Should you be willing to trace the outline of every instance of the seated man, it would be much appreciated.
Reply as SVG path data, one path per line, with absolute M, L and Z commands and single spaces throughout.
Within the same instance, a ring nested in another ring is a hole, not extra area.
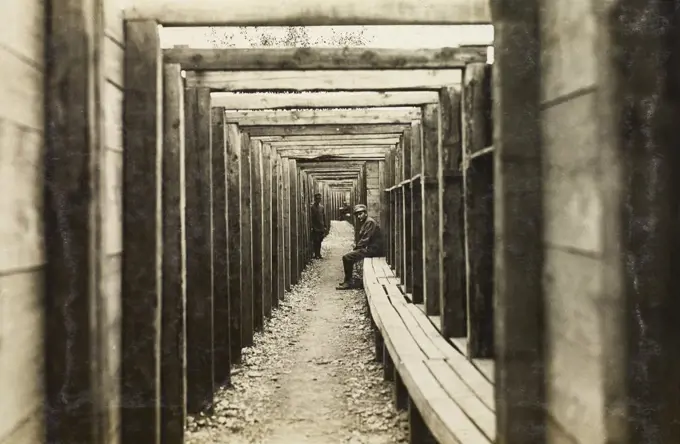
M 343 290 L 352 288 L 352 277 L 353 265 L 357 262 L 367 257 L 375 257 L 383 255 L 382 237 L 381 230 L 377 222 L 367 214 L 367 206 L 359 204 L 355 206 L 354 213 L 360 225 L 359 235 L 354 250 L 344 255 L 342 259 L 343 263 L 345 276 L 344 281 L 335 289 Z

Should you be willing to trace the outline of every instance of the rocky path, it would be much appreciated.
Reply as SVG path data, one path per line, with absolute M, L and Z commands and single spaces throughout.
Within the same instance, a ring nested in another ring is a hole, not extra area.
M 382 444 L 406 442 L 407 426 L 405 414 L 396 412 L 391 401 L 391 384 L 383 381 L 381 366 L 373 361 L 372 335 L 362 290 L 338 291 L 334 288 L 342 279 L 341 255 L 350 249 L 353 230 L 346 222 L 335 222 L 322 247 L 323 259 L 315 261 L 306 269 L 300 281 L 275 311 L 264 332 L 256 334 L 254 347 L 244 350 L 243 363 L 232 370 L 233 387 L 218 392 L 215 413 L 211 416 L 200 415 L 189 419 L 186 444 L 247 443 L 278 444 L 324 444 L 345 443 Z

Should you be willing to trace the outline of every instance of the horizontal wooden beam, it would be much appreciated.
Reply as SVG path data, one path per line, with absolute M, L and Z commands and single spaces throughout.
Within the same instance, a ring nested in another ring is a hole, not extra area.
M 362 170 L 362 167 L 358 166 L 352 167 L 340 167 L 336 166 L 328 167 L 314 167 L 298 166 L 301 170 L 313 172 L 331 172 L 335 171 L 346 172 L 358 172 Z
M 301 161 L 296 164 L 301 168 L 329 168 L 333 167 L 342 168 L 362 168 L 366 163 L 362 161 L 348 161 L 344 162 L 332 161 L 323 161 L 319 162 L 311 161 Z
M 339 71 L 335 70 L 295 71 L 190 71 L 186 73 L 186 84 L 190 87 L 207 87 L 214 91 L 354 91 L 370 90 L 377 91 L 402 90 L 437 90 L 443 87 L 460 85 L 462 76 L 460 69 L 438 69 L 436 70 L 411 70 L 407 72 L 403 70 L 357 70 Z
M 420 118 L 422 111 L 418 108 L 406 107 L 402 108 L 349 109 L 299 110 L 293 111 L 285 110 L 263 111 L 225 111 L 226 123 L 236 123 L 241 126 L 282 125 L 318 125 L 341 124 L 362 124 L 371 123 L 375 124 L 408 123 Z
M 291 147 L 275 148 L 278 154 L 288 156 L 295 155 L 295 153 L 312 153 L 327 154 L 331 155 L 340 154 L 371 153 L 382 155 L 388 151 L 389 147 L 381 145 L 353 145 L 349 146 L 318 146 L 296 147 Z
M 363 135 L 386 134 L 402 133 L 406 128 L 410 128 L 411 124 L 361 124 L 357 125 L 311 125 L 307 126 L 301 125 L 260 126 L 245 127 L 241 129 L 252 137 L 283 135 L 281 136 L 302 135 Z
M 126 19 L 147 19 L 156 20 L 161 24 L 167 26 L 319 26 L 342 25 L 402 25 L 409 24 L 429 25 L 484 24 L 491 23 L 489 0 L 323 0 L 287 0 L 285 4 L 278 0 L 254 0 L 242 2 L 226 2 L 222 0 L 136 0 L 123 10 Z
M 385 154 L 367 153 L 356 153 L 348 154 L 350 153 L 336 154 L 320 154 L 317 152 L 308 152 L 302 151 L 298 153 L 287 153 L 280 155 L 283 157 L 299 159 L 310 159 L 317 160 L 321 158 L 337 160 L 362 160 L 366 161 L 371 160 L 385 160 Z
M 212 107 L 221 107 L 238 110 L 264 109 L 322 108 L 406 106 L 417 106 L 432 103 L 438 103 L 438 94 L 433 91 L 353 91 L 339 92 L 270 93 L 252 93 L 212 92 L 211 97 Z
M 178 63 L 186 70 L 209 71 L 308 70 L 362 70 L 385 69 L 462 69 L 469 63 L 487 62 L 487 51 L 485 47 L 422 49 L 352 48 L 220 48 L 202 49 L 182 47 L 163 50 L 165 63 Z
M 264 143 L 275 142 L 301 142 L 336 141 L 372 140 L 399 139 L 402 135 L 398 133 L 390 133 L 386 134 L 348 135 L 337 135 L 333 134 L 327 135 L 302 135 L 280 136 L 256 136 L 249 138 L 252 140 L 259 140 Z
M 378 145 L 395 146 L 400 140 L 399 138 L 381 139 L 365 139 L 348 140 L 320 140 L 312 141 L 314 140 L 302 141 L 275 141 L 269 142 L 270 145 L 277 148 L 315 146 L 319 147 L 322 146 L 342 146 L 365 145 Z

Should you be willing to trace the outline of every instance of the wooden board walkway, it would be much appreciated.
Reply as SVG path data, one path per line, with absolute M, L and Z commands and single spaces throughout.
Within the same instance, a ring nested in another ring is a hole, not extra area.
M 384 362 L 386 379 L 395 381 L 395 400 L 398 408 L 409 408 L 412 443 L 432 442 L 464 444 L 493 443 L 496 437 L 496 423 L 493 385 L 490 378 L 441 335 L 435 326 L 419 307 L 410 302 L 399 287 L 399 282 L 383 258 L 368 258 L 363 261 L 363 282 L 373 323 L 376 342 L 376 358 Z

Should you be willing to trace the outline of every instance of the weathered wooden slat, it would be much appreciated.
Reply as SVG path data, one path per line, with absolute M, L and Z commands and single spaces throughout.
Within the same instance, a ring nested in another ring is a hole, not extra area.
M 443 224 L 442 228 L 443 250 L 443 275 L 441 281 L 440 295 L 441 331 L 446 338 L 466 336 L 466 320 L 467 304 L 465 258 L 465 233 L 463 219 L 463 179 L 459 172 L 462 156 L 461 111 L 461 93 L 454 88 L 445 88 L 440 91 L 440 103 L 442 116 L 441 173 L 440 178 L 443 182 L 440 187 L 442 207 L 441 208 Z
M 275 150 L 282 156 L 291 157 L 315 156 L 314 157 L 343 155 L 348 156 L 354 155 L 371 156 L 369 157 L 383 156 L 390 145 L 357 145 L 353 146 L 336 146 L 328 147 L 310 146 L 298 148 L 289 147 Z
M 439 315 L 440 263 L 443 259 L 441 255 L 441 242 L 440 235 L 441 223 L 439 211 L 439 181 L 424 181 L 423 186 L 422 216 L 423 224 L 422 228 L 423 250 L 423 298 L 427 315 Z M 422 163 L 424 177 L 437 177 L 439 165 L 439 146 L 441 142 L 440 133 L 440 108 L 438 104 L 424 106 L 422 125 L 423 130 Z
M 102 242 L 100 189 L 103 146 L 102 115 L 98 105 L 102 99 L 104 79 L 99 55 L 102 51 L 103 1 L 91 1 L 50 1 L 45 4 L 5 2 L 0 8 L 8 22 L 4 24 L 0 39 L 3 64 L 3 81 L 0 114 L 5 132 L 8 118 L 32 124 L 7 138 L 7 146 L 3 143 L 5 174 L 31 174 L 15 186 L 35 182 L 35 189 L 18 195 L 11 176 L 6 178 L 10 188 L 4 190 L 15 199 L 3 205 L 3 230 L 6 237 L 36 237 L 30 248 L 39 251 L 46 248 L 39 265 L 30 267 L 35 297 L 3 286 L 3 299 L 25 297 L 31 305 L 26 317 L 17 318 L 11 302 L 2 310 L 3 366 L 3 385 L 20 384 L 31 388 L 31 397 L 14 397 L 27 391 L 3 393 L 3 415 L 24 420 L 24 416 L 7 410 L 13 408 L 41 418 L 36 430 L 42 429 L 44 411 L 46 422 L 46 437 L 49 442 L 96 442 L 104 400 L 99 400 L 101 373 L 107 371 L 101 352 L 103 347 L 100 314 L 92 321 L 92 314 L 102 313 L 103 300 L 100 265 L 105 256 Z M 22 323 L 26 318 L 45 328 L 37 328 L 35 345 L 44 344 L 44 350 L 19 351 L 20 355 L 45 356 L 44 368 L 41 358 L 21 379 L 45 372 L 46 409 L 42 410 L 42 384 L 10 380 L 20 372 L 14 359 L 23 342 L 16 344 L 11 332 L 28 335 L 33 326 Z M 143 358 L 139 365 L 145 366 L 158 361 L 158 325 L 142 326 L 137 323 L 156 310 L 159 293 L 157 279 L 143 279 L 137 282 L 146 285 L 135 317 L 128 322 L 129 328 L 143 328 L 155 340 L 145 349 L 151 355 Z M 157 72 L 156 41 L 141 42 L 141 35 L 148 29 L 142 24 L 132 29 L 129 37 L 131 57 L 147 59 L 132 72 L 131 88 L 140 87 L 142 72 Z M 154 131 L 158 116 L 152 111 L 131 130 L 149 142 L 147 153 L 134 161 L 154 167 L 159 142 Z M 158 170 L 150 167 L 146 181 L 125 182 L 125 191 L 144 188 L 155 193 L 145 203 L 154 203 Z M 158 263 L 154 239 L 139 246 L 137 260 L 144 256 L 151 268 Z M 22 139 L 31 133 L 41 140 L 36 151 L 44 154 L 44 158 L 21 153 Z M 2 436 L 8 441 L 21 441 L 20 436 L 10 437 L 14 422 L 2 419 Z M 151 218 L 142 228 L 158 234 L 155 206 L 146 211 Z M 157 410 L 157 391 L 140 393 Z M 28 48 L 40 48 L 40 59 L 27 63 L 32 57 Z M 146 418 L 158 420 L 158 411 L 150 409 Z M 146 93 L 157 98 L 156 83 Z M 131 103 L 127 112 L 136 111 L 141 103 Z M 2 256 L 12 256 L 16 250 L 5 249 Z M 30 163 L 29 169 L 17 169 L 19 163 Z M 38 413 L 30 414 L 28 409 L 38 407 Z M 147 436 L 157 437 L 157 427 Z M 141 378 L 136 375 L 131 378 L 136 384 Z M 36 37 L 31 29 L 41 30 Z M 156 372 L 149 375 L 157 382 Z M 17 91 L 19 85 L 29 88 Z M 19 145 L 7 152 L 12 144 Z
M 241 140 L 240 170 L 241 222 L 241 285 L 242 307 L 241 315 L 242 341 L 243 347 L 249 347 L 253 345 L 254 324 L 253 319 L 254 314 L 253 287 L 254 270 L 253 269 L 252 192 L 251 157 L 250 142 L 247 134 L 241 133 Z
M 285 178 L 282 159 L 279 155 L 275 155 L 276 159 L 277 196 L 278 229 L 279 273 L 278 296 L 279 300 L 283 300 L 285 295 L 288 269 L 286 252 L 287 238 L 287 226 L 285 210 Z
M 211 135 L 212 153 L 212 215 L 213 263 L 212 267 L 213 299 L 214 313 L 213 317 L 214 329 L 214 382 L 216 386 L 230 383 L 230 372 L 231 362 L 230 358 L 229 323 L 230 318 L 229 301 L 228 251 L 227 217 L 228 211 L 227 201 L 226 174 L 227 153 L 226 142 L 226 129 L 223 110 L 218 108 L 212 108 L 212 131 Z
M 413 302 L 423 302 L 423 245 L 422 240 L 423 236 L 422 201 L 423 190 L 422 181 L 417 179 L 422 176 L 422 152 L 423 148 L 422 139 L 422 123 L 419 121 L 412 123 L 412 130 L 411 171 L 413 173 L 410 186 L 411 192 L 412 234 L 412 272 L 413 276 L 412 293 Z
M 354 90 L 359 91 L 378 91 L 428 89 L 437 89 L 449 85 L 461 83 L 461 74 L 459 69 L 438 69 L 436 70 L 410 70 L 406 76 L 403 70 L 393 70 L 307 71 L 261 71 L 257 72 L 243 71 L 206 71 L 202 72 L 188 71 L 186 77 L 187 86 L 207 87 L 215 91 L 332 91 Z
M 184 279 L 185 275 L 185 261 L 183 245 L 183 237 L 185 232 L 183 206 L 185 197 L 184 160 L 184 88 L 180 73 L 182 68 L 176 64 L 166 64 L 164 68 L 163 99 L 163 111 L 164 124 L 162 182 L 163 248 L 162 266 L 161 373 L 161 442 L 172 444 L 182 444 L 184 439 L 184 426 L 186 415 L 186 402 L 185 317 L 186 291 Z
M 211 125 L 210 97 L 208 88 L 186 88 L 185 93 L 185 168 L 186 200 L 185 207 L 186 229 L 186 252 L 187 368 L 187 412 L 194 414 L 212 406 L 214 389 L 213 316 L 211 208 L 212 193 L 211 180 L 212 161 L 210 137 Z
M 334 70 L 379 69 L 439 69 L 464 68 L 467 63 L 487 62 L 487 47 L 452 47 L 432 49 L 352 48 L 213 48 L 209 49 L 187 48 L 164 49 L 164 62 L 169 63 L 180 63 L 185 70 L 242 71 L 283 70 Z M 231 102 L 218 101 L 216 106 L 232 107 Z M 413 104 L 433 103 L 429 97 L 426 102 L 409 102 Z
M 292 110 L 252 111 L 226 111 L 226 120 L 244 126 L 277 125 L 314 125 L 347 124 L 405 124 L 421 117 L 420 109 L 413 107 L 393 107 L 389 108 L 351 109 Z
M 242 257 L 240 240 L 241 236 L 241 220 L 240 181 L 241 137 L 237 124 L 226 124 L 226 143 L 227 149 L 226 166 L 227 224 L 228 265 L 230 326 L 230 356 L 233 364 L 240 363 L 243 344 L 242 336 L 241 317 L 243 302 L 241 291 L 241 277 Z
M 349 153 L 327 154 L 320 154 L 313 152 L 302 151 L 300 152 L 294 152 L 293 155 L 289 154 L 282 157 L 288 158 L 305 159 L 312 160 L 325 159 L 323 160 L 329 159 L 341 161 L 344 160 L 362 160 L 366 161 L 377 160 L 384 160 L 384 154 L 379 154 L 370 152 L 366 153 Z
M 252 137 L 271 136 L 305 136 L 328 135 L 371 135 L 398 134 L 402 133 L 404 129 L 410 126 L 406 124 L 371 124 L 349 125 L 310 125 L 306 126 L 302 125 L 266 126 L 253 126 L 244 128 Z
M 270 296 L 272 309 L 277 308 L 279 304 L 280 295 L 282 284 L 282 275 L 283 271 L 282 266 L 283 247 L 281 242 L 282 238 L 281 234 L 283 225 L 280 213 L 280 202 L 278 165 L 278 160 L 275 152 L 266 144 L 264 144 L 267 150 L 270 163 L 270 182 L 271 204 L 271 213 L 270 217 L 271 223 L 271 266 L 272 270 L 271 279 L 271 289 Z
M 377 0 L 370 3 L 360 0 L 335 0 L 319 3 L 313 0 L 295 0 L 286 4 L 286 8 L 280 8 L 280 4 L 274 0 L 259 0 L 247 3 L 242 3 L 226 8 L 223 2 L 218 0 L 204 0 L 199 3 L 188 4 L 180 0 L 138 0 L 124 10 L 126 19 L 157 19 L 162 25 L 175 26 L 296 26 L 415 24 L 421 25 L 436 24 L 473 24 L 490 23 L 491 17 L 488 2 L 476 0 L 429 0 L 417 3 L 405 0 Z
M 123 243 L 121 293 L 122 297 L 121 390 L 121 442 L 158 443 L 160 438 L 160 400 L 159 385 L 161 285 L 158 271 L 161 259 L 159 254 L 161 193 L 162 64 L 160 44 L 157 33 L 157 23 L 152 21 L 126 22 L 125 35 L 125 83 L 123 115 L 124 131 L 123 182 Z
M 404 187 L 402 193 L 402 209 L 404 230 L 403 243 L 404 253 L 403 264 L 404 269 L 402 281 L 407 293 L 412 293 L 413 282 L 412 267 L 413 269 L 412 258 L 412 245 L 413 241 L 412 234 L 412 206 L 411 208 L 412 194 L 410 183 Z M 409 178 L 412 176 L 411 163 L 411 155 L 413 138 L 411 133 L 412 129 L 408 129 L 404 132 L 402 144 L 402 156 L 403 160 L 402 169 L 402 178 Z
M 263 256 L 263 198 L 262 163 L 262 142 L 258 141 L 250 141 L 251 171 L 252 234 L 253 293 L 253 327 L 255 331 L 261 331 L 264 325 L 263 292 L 263 273 L 262 275 L 264 257 Z

